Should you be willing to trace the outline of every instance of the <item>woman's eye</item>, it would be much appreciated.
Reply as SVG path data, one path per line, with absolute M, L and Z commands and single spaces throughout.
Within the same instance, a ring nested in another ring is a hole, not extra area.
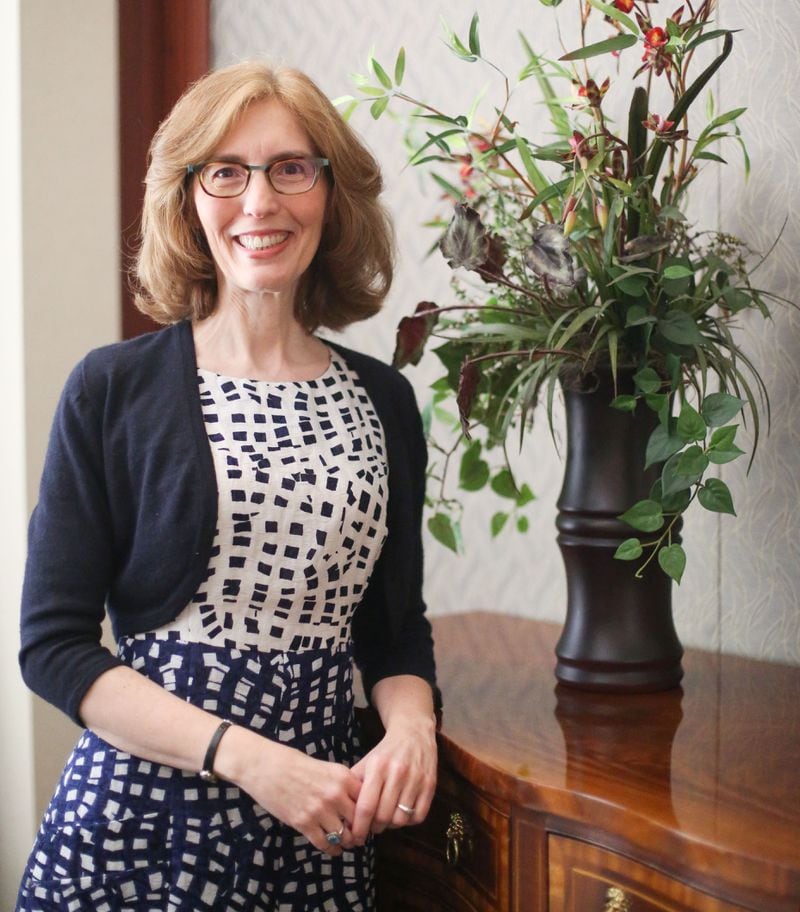
M 215 183 L 237 181 L 241 180 L 245 176 L 245 171 L 239 166 L 232 164 L 220 163 L 209 166 L 206 170 L 207 178 Z
M 276 163 L 272 169 L 274 176 L 280 179 L 302 179 L 306 178 L 312 169 L 310 164 L 302 159 L 292 159 Z

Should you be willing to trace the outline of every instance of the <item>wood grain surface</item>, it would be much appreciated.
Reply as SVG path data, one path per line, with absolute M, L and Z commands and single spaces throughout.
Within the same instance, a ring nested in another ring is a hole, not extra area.
M 433 619 L 444 711 L 440 740 L 443 767 L 464 777 L 471 785 L 514 809 L 513 815 L 547 820 L 547 830 L 577 837 L 634 858 L 698 888 L 762 912 L 800 908 L 800 668 L 687 650 L 683 688 L 654 695 L 602 695 L 563 688 L 552 676 L 558 625 L 490 613 L 473 613 Z

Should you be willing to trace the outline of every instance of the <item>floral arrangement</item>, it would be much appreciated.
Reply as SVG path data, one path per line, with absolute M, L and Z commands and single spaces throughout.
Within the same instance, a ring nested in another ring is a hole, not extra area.
M 647 447 L 646 466 L 660 466 L 660 477 L 647 497 L 621 516 L 635 531 L 614 556 L 637 563 L 637 575 L 653 560 L 679 583 L 687 558 L 674 533 L 692 501 L 714 512 L 734 514 L 731 491 L 710 469 L 739 457 L 736 416 L 752 422 L 756 450 L 761 417 L 769 414 L 767 393 L 757 370 L 734 337 L 737 315 L 754 309 L 767 318 L 772 294 L 755 286 L 752 274 L 760 262 L 740 238 L 692 226 L 686 215 L 687 192 L 703 166 L 724 165 L 721 146 L 738 144 L 749 172 L 747 152 L 737 123 L 745 108 L 717 112 L 708 84 L 732 52 L 733 32 L 713 26 L 714 0 L 689 0 L 666 17 L 658 0 L 539 0 L 544 6 L 575 5 L 580 41 L 557 60 L 542 58 L 523 36 L 525 63 L 515 82 L 483 53 L 476 14 L 464 40 L 447 28 L 447 47 L 466 64 L 483 64 L 498 73 L 505 89 L 488 124 L 476 111 L 448 112 L 404 92 L 405 50 L 389 69 L 370 56 L 368 74 L 354 77 L 361 96 L 342 99 L 351 108 L 366 101 L 375 120 L 396 103 L 411 105 L 411 163 L 425 169 L 455 207 L 450 221 L 435 221 L 441 232 L 438 246 L 454 271 L 453 304 L 422 303 L 399 324 L 395 364 L 417 364 L 431 339 L 442 340 L 435 350 L 446 372 L 434 385 L 433 413 L 448 421 L 442 403 L 455 397 L 459 414 L 451 446 L 433 441 L 429 528 L 437 539 L 454 550 L 460 549 L 460 501 L 446 492 L 447 471 L 460 451 L 458 487 L 470 491 L 489 485 L 510 505 L 492 517 L 493 536 L 512 520 L 523 532 L 528 524 L 522 508 L 534 498 L 529 486 L 517 483 L 506 458 L 500 469 L 491 469 L 485 457 L 493 447 L 505 452 L 512 430 L 521 435 L 531 422 L 535 405 L 544 396 L 550 417 L 556 384 L 585 389 L 600 370 L 611 372 L 617 393 L 610 405 L 623 410 L 651 409 L 658 418 Z M 552 124 L 555 141 L 540 142 L 525 134 L 512 109 L 532 105 L 530 87 L 536 87 Z M 609 97 L 629 94 L 627 123 L 616 124 L 605 110 Z M 691 71 L 699 48 L 714 55 L 697 76 Z M 705 117 L 690 119 L 690 111 L 705 94 Z M 636 55 L 634 75 L 623 75 L 624 67 Z

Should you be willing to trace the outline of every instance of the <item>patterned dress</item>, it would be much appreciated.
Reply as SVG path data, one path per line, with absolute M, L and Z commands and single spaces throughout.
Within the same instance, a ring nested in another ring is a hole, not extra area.
M 158 629 L 119 640 L 118 654 L 129 665 L 202 709 L 320 758 L 352 765 L 359 755 L 354 731 L 350 622 L 386 536 L 387 468 L 382 426 L 358 377 L 334 352 L 328 370 L 317 380 L 276 383 L 223 377 L 202 369 L 198 373 L 199 393 L 219 489 L 218 527 L 205 581 L 177 619 Z M 371 845 L 332 858 L 316 850 L 303 836 L 279 822 L 232 784 L 206 784 L 196 775 L 125 754 L 86 730 L 72 753 L 40 830 L 20 888 L 18 909 L 118 912 L 125 910 L 210 910 L 362 912 L 374 908 Z

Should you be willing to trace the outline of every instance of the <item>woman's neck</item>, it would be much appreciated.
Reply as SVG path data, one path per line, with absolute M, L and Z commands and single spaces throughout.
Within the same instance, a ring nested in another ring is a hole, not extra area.
M 259 300 L 244 302 L 232 301 L 220 303 L 209 317 L 193 324 L 193 334 L 198 367 L 228 376 L 260 380 L 304 380 L 315 379 L 324 373 L 329 363 L 330 351 L 319 339 L 309 333 L 295 318 L 292 305 L 266 295 Z

